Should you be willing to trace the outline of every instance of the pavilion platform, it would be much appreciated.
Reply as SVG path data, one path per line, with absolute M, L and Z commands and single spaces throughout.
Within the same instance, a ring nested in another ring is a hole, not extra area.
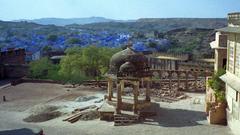
M 148 117 L 153 116 L 155 116 L 157 113 L 156 109 L 155 104 L 149 101 L 147 101 L 143 98 L 139 98 L 137 104 L 137 113 L 134 113 L 133 111 L 134 101 L 133 97 L 127 96 L 123 96 L 122 99 L 121 109 L 121 113 L 116 113 L 117 99 L 114 97 L 113 96 L 111 101 L 106 100 L 105 102 L 98 111 L 99 111 L 100 115 L 100 120 L 113 121 L 115 126 L 123 125 L 127 125 L 139 122 L 139 121 L 143 120 Z

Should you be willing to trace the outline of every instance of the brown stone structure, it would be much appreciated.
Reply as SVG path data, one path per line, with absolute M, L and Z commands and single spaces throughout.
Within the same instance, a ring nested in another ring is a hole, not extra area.
M 149 56 L 149 64 L 151 69 L 158 70 L 176 70 L 195 71 L 213 71 L 214 63 L 214 59 L 212 58 L 204 59 L 192 60 L 192 59 L 189 54 L 184 54 L 166 53 L 154 53 Z
M 0 52 L 0 77 L 1 79 L 8 78 L 20 78 L 26 76 L 28 72 L 28 67 L 25 62 L 25 55 L 26 57 L 25 49 L 14 48 L 10 48 L 6 51 L 4 51 Z
M 25 64 L 25 49 L 20 49 L 10 48 L 12 49 L 7 49 L 9 50 L 5 51 L 0 52 L 0 64 Z
M 152 75 L 152 79 L 151 81 L 152 87 L 160 89 L 163 89 L 162 84 L 164 83 L 166 87 L 170 90 L 186 91 L 190 91 L 195 92 L 200 91 L 205 91 L 205 85 L 201 83 L 202 82 L 206 82 L 206 77 L 212 75 L 212 72 L 206 71 L 197 71 L 179 70 L 150 70 L 150 71 Z M 203 86 L 200 85 L 204 85 L 204 89 Z M 175 84 L 177 85 L 174 85 Z

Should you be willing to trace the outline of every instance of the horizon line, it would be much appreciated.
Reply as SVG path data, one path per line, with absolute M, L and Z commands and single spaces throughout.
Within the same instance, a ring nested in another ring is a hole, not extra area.
M 64 20 L 73 19 L 81 19 L 96 18 L 102 18 L 111 20 L 116 21 L 134 21 L 144 19 L 227 19 L 227 17 L 147 17 L 143 18 L 131 19 L 117 19 L 104 17 L 98 16 L 90 16 L 88 17 L 71 17 L 67 18 L 63 17 L 47 17 L 33 18 L 29 19 L 31 18 L 25 19 L 26 18 L 16 19 L 10 20 L 0 19 L 2 21 L 12 22 L 17 21 L 30 21 L 34 20 L 47 19 L 66 19 Z

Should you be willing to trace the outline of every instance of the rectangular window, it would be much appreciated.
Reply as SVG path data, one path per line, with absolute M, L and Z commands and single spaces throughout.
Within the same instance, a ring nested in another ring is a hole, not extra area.
M 227 35 L 219 35 L 219 46 L 222 47 L 227 47 Z

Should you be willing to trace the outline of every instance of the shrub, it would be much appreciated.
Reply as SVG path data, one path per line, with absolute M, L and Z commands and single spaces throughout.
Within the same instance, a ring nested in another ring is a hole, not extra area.
M 215 92 L 215 96 L 216 96 L 218 101 L 224 101 L 225 99 L 225 83 L 220 79 L 220 75 L 221 76 L 227 72 L 223 69 L 219 69 L 218 72 L 217 72 L 213 75 L 212 80 L 211 78 L 208 82 L 208 84 Z
M 34 61 L 29 64 L 30 68 L 30 72 L 28 76 L 32 78 L 41 79 L 45 79 L 48 74 L 48 71 L 52 68 L 53 64 L 51 62 L 48 58 L 44 57 L 44 58 L 39 59 L 41 60 Z

